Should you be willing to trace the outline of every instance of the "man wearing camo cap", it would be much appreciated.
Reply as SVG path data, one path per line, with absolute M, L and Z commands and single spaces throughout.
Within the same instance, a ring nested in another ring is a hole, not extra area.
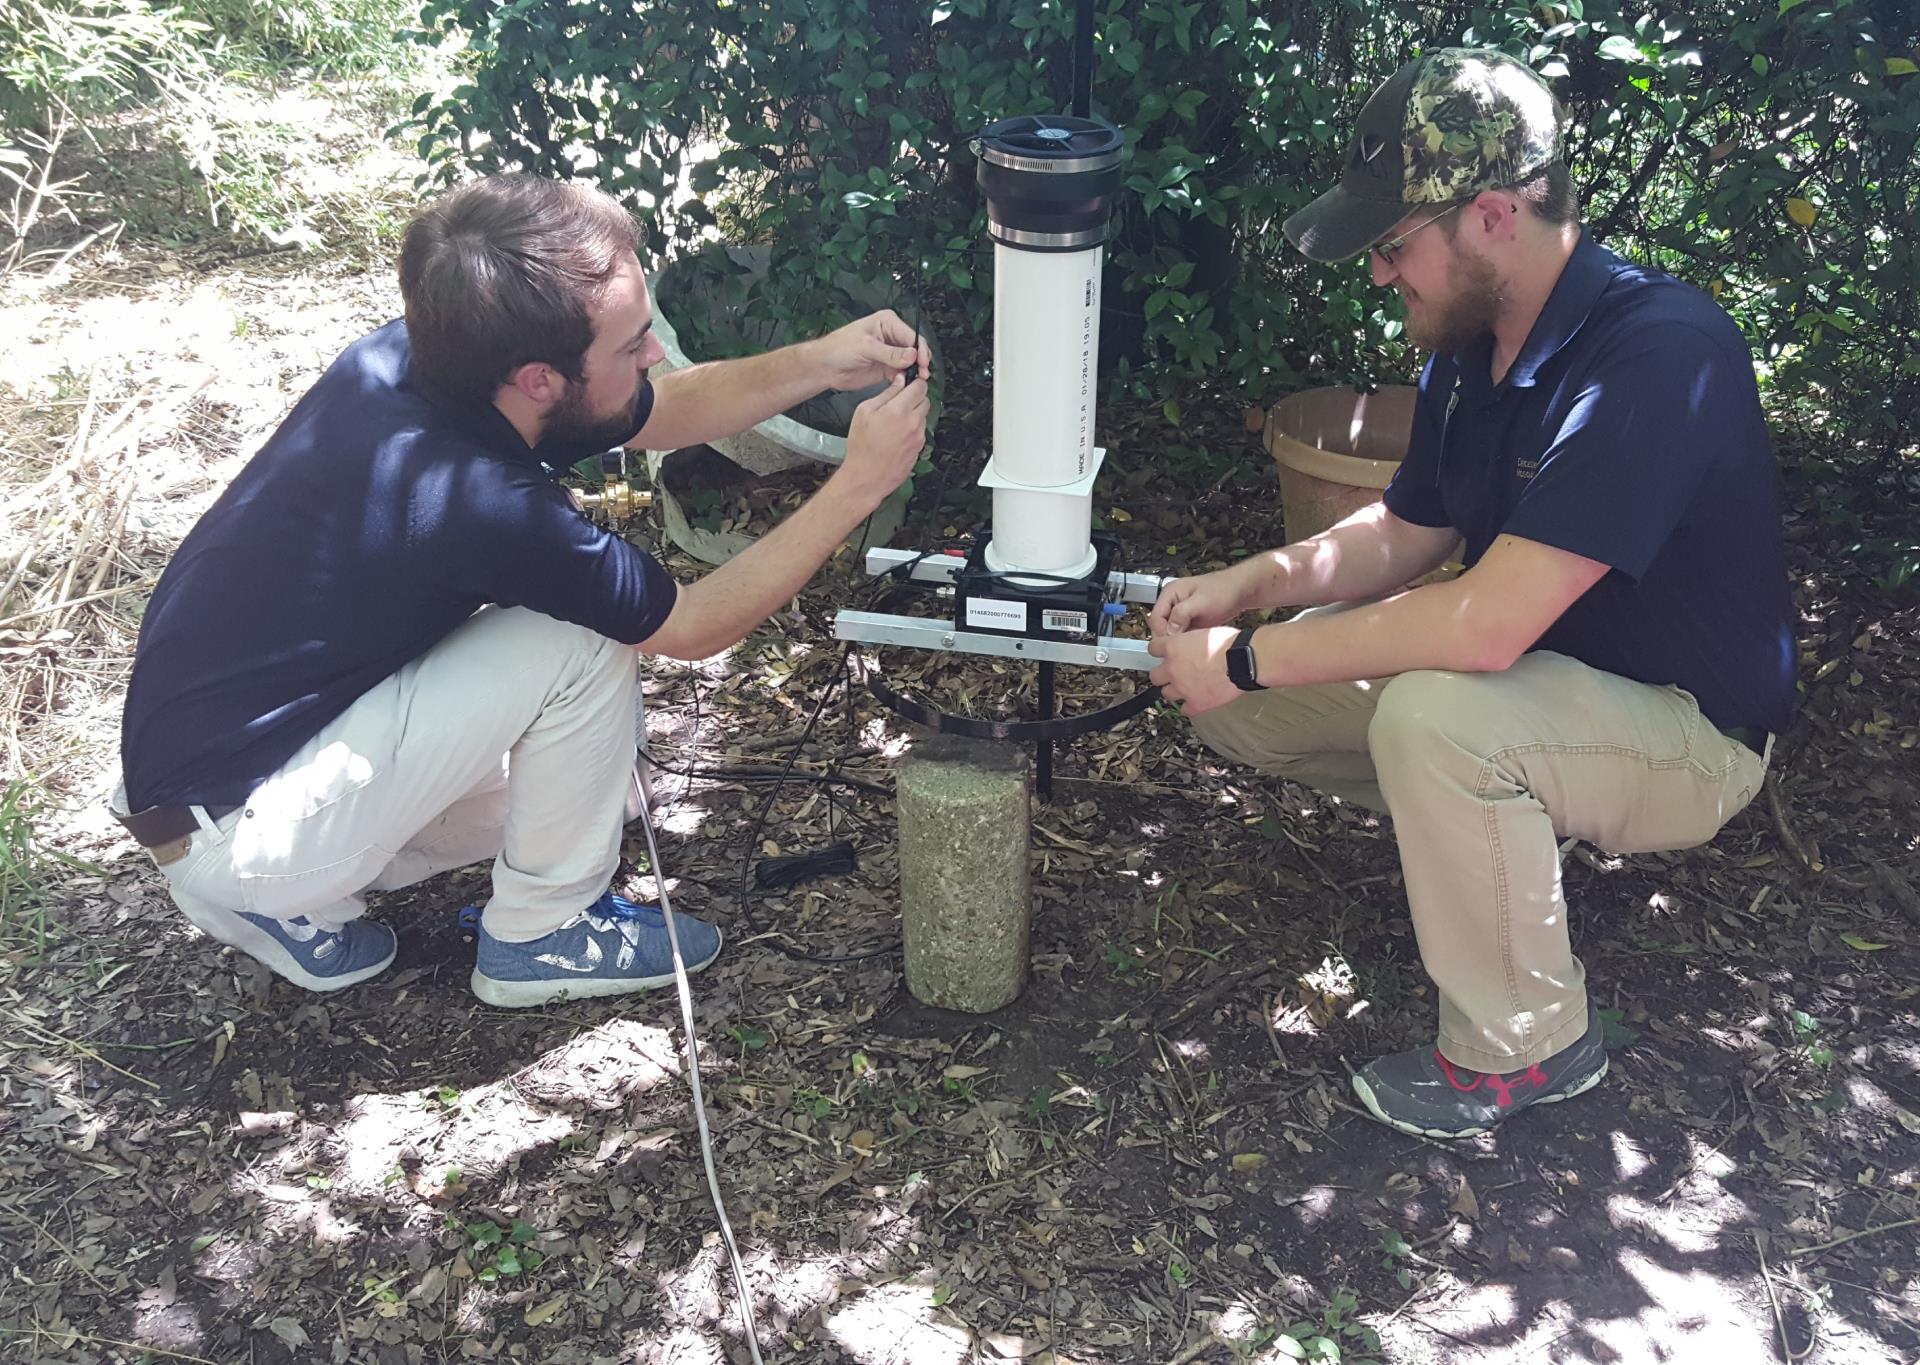
M 1581 838 L 1619 853 L 1692 847 L 1708 840 L 1760 790 L 1773 739 L 1792 719 L 1795 659 L 1774 466 L 1744 338 L 1703 293 L 1606 250 L 1584 229 L 1562 154 L 1558 109 L 1548 88 L 1527 66 L 1494 51 L 1434 51 L 1398 70 L 1363 107 L 1341 182 L 1284 224 L 1289 240 L 1316 261 L 1366 256 L 1375 284 L 1399 292 L 1410 338 L 1430 354 L 1420 378 L 1409 451 L 1382 500 L 1315 538 L 1167 586 L 1153 612 L 1158 681 L 1218 753 L 1391 814 L 1420 952 L 1439 993 L 1438 1042 L 1366 1064 L 1353 1083 L 1370 1114 L 1401 1130 L 1437 1136 L 1474 1136 L 1527 1107 L 1577 1096 L 1606 1075 L 1602 1024 L 1570 941 L 1559 867 L 1561 841 Z M 1310 606 L 1290 620 L 1235 630 L 1243 612 Z M 1402 591 L 1442 564 L 1462 541 L 1464 574 Z

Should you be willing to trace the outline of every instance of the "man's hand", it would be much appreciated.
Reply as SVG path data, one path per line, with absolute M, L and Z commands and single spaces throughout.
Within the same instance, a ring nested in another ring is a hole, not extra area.
M 830 388 L 842 391 L 859 389 L 883 381 L 917 364 L 923 377 L 930 362 L 930 352 L 924 341 L 891 310 L 883 310 L 844 326 L 814 342 L 822 377 Z
M 1182 704 L 1182 713 L 1190 717 L 1210 711 L 1245 695 L 1228 677 L 1225 655 L 1239 632 L 1229 627 L 1216 627 L 1169 635 L 1156 634 L 1149 644 L 1149 653 L 1163 662 L 1148 675 L 1151 682 L 1161 687 L 1164 699 Z
M 1150 632 L 1155 637 L 1223 625 L 1233 620 L 1249 607 L 1245 603 L 1246 587 L 1241 571 L 1245 565 L 1237 565 L 1231 568 L 1193 577 L 1176 579 L 1162 588 L 1150 615 Z
M 910 474 L 925 443 L 925 426 L 928 409 L 927 382 L 924 373 L 909 384 L 897 372 L 886 389 L 856 406 L 849 432 L 845 462 L 835 478 L 851 495 L 875 507 Z

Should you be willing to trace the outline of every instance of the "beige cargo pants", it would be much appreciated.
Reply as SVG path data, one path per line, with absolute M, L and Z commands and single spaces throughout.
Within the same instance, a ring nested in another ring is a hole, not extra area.
M 188 919 L 218 940 L 234 942 L 237 913 L 307 919 L 330 929 L 364 914 L 366 892 L 399 889 L 451 868 L 493 859 L 493 894 L 483 911 L 487 931 L 503 941 L 525 941 L 555 930 L 605 891 L 617 867 L 624 819 L 635 779 L 637 656 L 633 648 L 526 608 L 485 607 L 425 653 L 368 691 L 255 789 L 244 807 L 214 821 L 194 807 L 201 826 L 183 857 L 162 866 L 173 898 Z
M 1440 995 L 1439 1051 L 1457 1066 L 1504 1072 L 1543 1060 L 1577 1041 L 1587 1023 L 1584 969 L 1571 950 L 1557 847 L 1572 836 L 1618 854 L 1684 848 L 1705 844 L 1756 795 L 1767 760 L 1714 728 L 1685 690 L 1633 682 L 1552 652 L 1534 652 L 1501 673 L 1411 672 L 1387 679 L 1280 689 L 1252 694 L 1192 721 L 1199 738 L 1228 758 L 1392 815 L 1419 950 Z

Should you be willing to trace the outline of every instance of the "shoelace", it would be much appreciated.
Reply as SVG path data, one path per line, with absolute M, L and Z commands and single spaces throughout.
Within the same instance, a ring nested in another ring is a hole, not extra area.
M 315 961 L 323 960 L 338 950 L 345 940 L 346 934 L 345 927 L 324 930 L 305 917 L 281 921 L 280 929 L 282 934 L 291 941 L 302 945 Z
M 654 907 L 638 905 L 623 898 L 609 893 L 583 914 L 595 930 L 617 929 L 629 945 L 638 946 L 642 924 L 653 924 L 659 912 Z
M 650 921 L 658 912 L 654 907 L 638 905 L 618 896 L 606 896 L 582 914 L 595 923 L 597 928 L 606 928 L 619 921 L 643 922 Z M 481 924 L 481 909 L 476 906 L 464 906 L 458 913 L 458 925 L 464 931 L 477 934 Z
M 1524 1085 L 1545 1086 L 1549 1080 L 1547 1073 L 1536 1063 L 1515 1072 L 1505 1074 L 1473 1071 L 1467 1068 L 1456 1068 L 1436 1049 L 1433 1055 L 1451 1086 L 1457 1092 L 1470 1093 L 1484 1085 L 1495 1094 L 1496 1107 L 1510 1107 L 1513 1102 L 1513 1090 Z M 1463 1083 L 1462 1075 L 1473 1078 Z

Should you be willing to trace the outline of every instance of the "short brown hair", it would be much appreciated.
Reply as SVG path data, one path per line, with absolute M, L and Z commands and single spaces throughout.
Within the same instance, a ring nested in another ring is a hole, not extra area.
M 1580 220 L 1580 205 L 1568 170 L 1563 162 L 1555 161 L 1527 180 L 1516 185 L 1501 187 L 1505 192 L 1513 193 L 1528 205 L 1534 216 L 1554 226 L 1577 224 Z M 1448 240 L 1456 239 L 1461 219 L 1451 215 L 1438 220 Z
M 542 361 L 574 381 L 583 378 L 584 356 L 594 337 L 590 309 L 613 279 L 625 255 L 638 252 L 638 230 L 630 213 L 599 190 L 525 175 L 491 176 L 465 184 L 423 209 L 406 228 L 398 269 L 415 371 L 432 386 L 460 399 L 490 403 L 496 391 L 520 365 Z
M 1575 224 L 1579 221 L 1580 208 L 1569 171 L 1564 162 L 1556 160 L 1539 173 L 1521 184 L 1509 188 L 1530 205 L 1534 215 L 1555 226 Z

